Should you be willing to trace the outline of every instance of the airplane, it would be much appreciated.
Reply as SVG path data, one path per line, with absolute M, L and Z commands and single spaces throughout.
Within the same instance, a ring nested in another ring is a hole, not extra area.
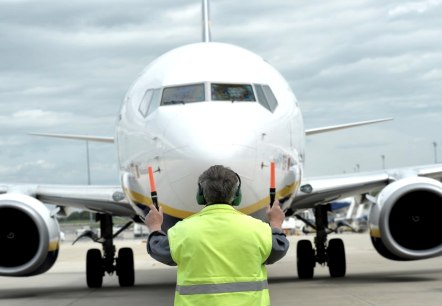
M 114 144 L 118 153 L 120 184 L 113 186 L 77 185 L 0 184 L 0 246 L 5 252 L 0 252 L 0 276 L 22 277 L 39 275 L 49 270 L 56 261 L 60 245 L 60 233 L 57 217 L 72 208 L 95 212 L 100 226 L 100 237 L 89 236 L 103 247 L 88 250 L 86 257 L 86 283 L 89 288 L 101 288 L 104 274 L 117 274 L 120 286 L 125 287 L 133 286 L 135 282 L 133 251 L 129 248 L 122 248 L 117 251 L 113 242 L 115 237 L 133 223 L 141 223 L 147 207 L 153 202 L 149 185 L 148 168 L 153 169 L 158 200 L 165 213 L 164 230 L 200 210 L 195 199 L 198 176 L 211 165 L 220 164 L 229 167 L 238 173 L 242 181 L 242 203 L 238 208 L 241 212 L 266 221 L 265 212 L 270 202 L 269 187 L 270 176 L 269 165 L 274 162 L 276 169 L 276 194 L 287 217 L 306 209 L 313 209 L 316 232 L 314 244 L 305 238 L 297 242 L 297 270 L 299 279 L 313 278 L 315 265 L 328 266 L 330 277 L 343 277 L 346 273 L 346 260 L 344 242 L 339 238 L 327 239 L 327 204 L 338 199 L 359 195 L 371 204 L 369 233 L 374 247 L 380 255 L 393 260 L 408 261 L 440 256 L 442 252 L 442 240 L 439 228 L 439 219 L 442 212 L 442 165 L 427 165 L 373 172 L 310 178 L 304 176 L 306 138 L 317 134 L 384 122 L 392 118 L 379 119 L 310 129 L 305 129 L 301 110 L 295 95 L 282 75 L 261 57 L 238 46 L 211 41 L 208 0 L 203 0 L 202 42 L 181 46 L 162 55 L 148 65 L 128 90 L 117 117 L 114 136 L 67 135 L 56 133 L 33 133 L 36 135 L 110 143 Z M 114 216 L 125 217 L 129 220 L 117 233 L 112 233 Z M 48 205 L 56 205 L 56 209 L 48 209 Z
M 364 199 L 361 200 L 354 197 L 350 197 L 333 201 L 327 204 L 328 209 L 327 210 L 328 215 L 327 220 L 327 233 L 340 233 L 344 231 L 348 231 L 361 233 L 367 230 L 368 224 L 368 216 L 371 206 L 370 202 L 364 201 Z M 300 229 L 304 234 L 315 233 L 316 231 L 314 212 L 314 208 L 295 213 L 294 217 L 302 223 L 302 225 Z

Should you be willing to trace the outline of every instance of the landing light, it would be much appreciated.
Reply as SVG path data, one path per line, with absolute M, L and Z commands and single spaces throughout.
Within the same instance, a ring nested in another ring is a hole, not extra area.
M 309 184 L 305 184 L 307 185 L 303 185 L 300 187 L 300 191 L 305 192 L 303 193 L 308 193 L 308 194 L 312 193 L 313 189 L 313 187 Z
M 125 197 L 125 195 L 121 192 L 117 191 L 112 194 L 112 198 L 115 202 L 119 202 L 123 200 Z

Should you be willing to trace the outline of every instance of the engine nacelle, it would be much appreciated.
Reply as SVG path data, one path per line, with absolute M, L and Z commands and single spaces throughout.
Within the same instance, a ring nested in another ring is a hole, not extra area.
M 442 206 L 442 183 L 431 178 L 417 177 L 410 177 L 393 182 L 384 188 L 377 197 L 377 203 L 372 208 L 370 214 L 370 233 L 373 244 L 377 251 L 383 256 L 389 259 L 396 260 L 414 260 L 434 257 L 442 255 L 442 241 L 441 228 Z
M 1 194 L 0 199 L 0 276 L 30 276 L 44 273 L 52 267 L 58 257 L 58 253 L 60 240 L 60 230 L 57 220 L 50 213 L 47 207 L 35 198 L 26 195 L 18 194 Z

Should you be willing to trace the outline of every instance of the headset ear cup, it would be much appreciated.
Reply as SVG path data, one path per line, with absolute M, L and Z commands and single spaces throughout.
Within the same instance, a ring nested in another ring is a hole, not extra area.
M 233 206 L 239 206 L 241 202 L 242 197 L 241 188 L 241 179 L 239 175 L 235 172 L 236 177 L 237 175 L 238 182 L 238 186 L 235 195 L 234 199 L 231 204 Z
M 200 184 L 198 182 L 198 187 L 196 196 L 196 200 L 199 205 L 206 205 L 207 203 L 204 197 L 203 190 Z
M 241 190 L 240 187 L 242 186 L 238 186 L 238 188 L 236 192 L 234 200 L 233 200 L 231 205 L 234 206 L 239 206 L 241 202 L 242 196 Z

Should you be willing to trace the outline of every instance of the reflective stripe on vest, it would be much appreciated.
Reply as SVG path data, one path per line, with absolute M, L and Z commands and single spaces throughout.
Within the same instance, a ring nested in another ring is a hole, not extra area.
M 253 291 L 260 291 L 268 288 L 268 283 L 266 279 L 262 281 L 250 282 L 237 282 L 233 283 L 213 284 L 189 285 L 188 286 L 178 285 L 176 287 L 176 291 L 181 295 L 207 294 L 224 293 L 238 292 Z

